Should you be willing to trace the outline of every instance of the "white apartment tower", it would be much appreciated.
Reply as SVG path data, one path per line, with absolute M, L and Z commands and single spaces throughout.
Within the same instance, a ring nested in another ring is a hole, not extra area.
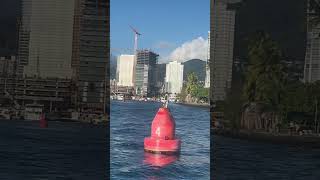
M 183 73 L 184 65 L 176 61 L 172 61 L 174 62 L 171 62 L 166 65 L 166 75 L 165 79 L 166 89 L 168 93 L 176 94 L 181 93 L 182 88 L 183 84 Z
M 231 3 L 235 3 L 238 1 L 232 0 L 214 0 L 212 5 L 213 5 L 211 21 L 212 25 L 211 24 L 212 33 L 211 31 L 212 39 L 211 37 L 212 45 L 212 52 L 210 60 L 212 64 L 213 77 L 212 88 L 213 88 L 212 95 L 213 101 L 225 100 L 227 90 L 231 88 L 232 72 L 233 56 L 234 40 L 235 18 L 236 13 L 234 9 L 228 8 Z
M 120 55 L 117 60 L 117 68 L 118 80 L 117 85 L 120 86 L 128 86 L 133 87 L 134 85 L 134 73 L 135 59 L 135 55 Z

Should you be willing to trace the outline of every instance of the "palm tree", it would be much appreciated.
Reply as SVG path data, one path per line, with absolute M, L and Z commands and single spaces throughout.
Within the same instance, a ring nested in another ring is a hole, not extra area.
M 278 93 L 274 90 L 279 90 L 279 88 L 273 89 L 276 87 L 282 86 L 285 79 L 284 68 L 280 61 L 281 59 L 281 52 L 279 48 L 275 42 L 270 38 L 270 36 L 263 32 L 257 32 L 252 40 L 249 45 L 249 65 L 248 70 L 246 76 L 245 94 L 249 102 L 268 102 L 273 104 L 277 104 L 279 100 Z
M 249 44 L 248 51 L 249 65 L 248 70 L 246 74 L 246 83 L 244 87 L 244 95 L 246 100 L 248 104 L 255 103 L 263 104 L 270 107 L 280 115 L 282 112 L 282 108 L 281 103 L 283 96 L 286 78 L 286 74 L 284 70 L 284 67 L 281 62 L 281 53 L 280 49 L 277 44 L 273 41 L 269 35 L 261 31 L 255 33 Z

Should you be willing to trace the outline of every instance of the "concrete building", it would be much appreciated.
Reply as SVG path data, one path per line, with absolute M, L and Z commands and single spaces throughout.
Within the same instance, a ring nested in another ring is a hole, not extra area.
M 210 43 L 211 52 L 210 55 L 210 60 L 212 64 L 213 77 L 212 88 L 212 101 L 225 100 L 226 95 L 227 91 L 231 88 L 232 75 L 233 55 L 234 40 L 235 18 L 236 12 L 231 8 L 229 8 L 231 4 L 237 2 L 234 0 L 214 0 L 211 5 L 211 33 L 212 37 Z
M 20 59 L 21 63 L 24 67 L 19 69 L 21 74 L 30 77 L 39 76 L 43 78 L 66 78 L 70 79 L 72 75 L 71 61 L 72 53 L 73 30 L 75 6 L 75 0 L 70 0 L 66 1 L 62 0 L 23 0 L 22 5 L 22 22 L 20 34 Z
M 17 59 L 16 61 L 16 56 L 3 56 L 5 57 L 0 57 L 0 77 L 13 77 L 15 74 Z
M 135 60 L 135 56 L 133 55 L 120 55 L 117 60 L 117 71 L 118 77 L 117 82 L 118 86 L 129 86 L 133 87 L 134 85 L 134 74 Z
M 208 88 L 210 87 L 210 31 L 208 31 L 208 42 L 207 57 L 206 71 L 205 86 L 203 87 Z
M 156 71 L 156 87 L 159 94 L 165 93 L 165 84 L 166 68 L 166 64 L 157 64 Z
M 79 17 L 75 16 L 75 24 L 79 24 L 79 28 L 75 29 L 74 37 L 79 36 L 79 38 L 74 38 L 74 49 L 79 48 L 78 50 L 74 50 L 74 54 L 73 65 L 76 70 L 76 78 L 78 83 L 80 99 L 80 106 L 83 108 L 93 108 L 105 111 L 106 95 L 110 93 L 106 90 L 110 81 L 106 79 L 109 75 L 109 70 L 107 67 L 110 59 L 109 44 L 109 1 L 77 0 L 76 9 L 81 9 L 75 14 L 79 13 Z
M 182 88 L 183 84 L 183 72 L 184 66 L 183 64 L 176 61 L 175 61 L 168 63 L 166 66 L 166 75 L 165 79 L 166 85 L 166 90 L 168 93 L 177 94 L 181 93 Z
M 22 78 L 33 78 L 46 84 L 45 80 L 51 83 L 51 79 L 57 79 L 66 80 L 73 84 L 72 93 L 77 108 L 86 109 L 91 108 L 105 111 L 106 94 L 109 94 L 108 87 L 110 81 L 105 79 L 110 75 L 107 66 L 109 59 L 109 1 L 75 0 L 23 0 L 22 5 L 22 22 L 19 29 L 19 37 L 18 64 L 17 74 Z M 38 97 L 45 96 L 39 92 Z
M 320 25 L 318 25 L 315 27 L 308 26 L 307 31 L 307 38 L 306 53 L 305 57 L 304 74 L 304 81 L 307 82 L 314 82 L 318 80 L 320 80 Z M 308 0 L 307 17 L 307 22 L 311 21 L 309 20 L 315 17 L 312 15 L 316 12 L 310 8 L 310 1 Z
M 144 96 L 154 96 L 157 94 L 156 89 L 156 77 L 155 73 L 157 61 L 159 55 L 149 50 L 138 50 L 136 59 L 137 59 L 135 75 L 135 90 L 137 95 Z

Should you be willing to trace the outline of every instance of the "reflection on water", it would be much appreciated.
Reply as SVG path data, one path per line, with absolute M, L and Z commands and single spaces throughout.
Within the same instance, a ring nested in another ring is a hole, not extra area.
M 162 168 L 169 165 L 178 160 L 179 156 L 180 155 L 171 155 L 159 154 L 155 154 L 147 152 L 145 152 L 144 155 L 144 159 L 143 163 L 154 167 L 157 168 Z

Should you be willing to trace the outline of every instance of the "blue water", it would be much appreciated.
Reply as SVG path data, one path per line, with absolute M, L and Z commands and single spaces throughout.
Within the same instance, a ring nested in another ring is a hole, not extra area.
M 176 135 L 180 137 L 182 141 L 181 153 L 177 160 L 164 167 L 156 167 L 144 162 L 146 154 L 143 148 L 143 138 L 150 135 L 151 123 L 161 104 L 152 102 L 137 102 L 131 101 L 125 102 L 113 101 L 111 104 L 111 111 L 110 132 L 111 139 L 110 143 L 111 147 L 110 153 L 111 161 L 111 178 L 119 180 L 124 179 L 152 179 L 156 180 L 165 179 L 210 179 L 210 128 L 209 109 L 174 104 L 168 105 L 176 123 Z
M 219 136 L 213 136 L 214 151 L 212 151 L 213 155 L 213 160 L 212 173 L 216 180 L 272 180 L 276 179 L 279 180 L 320 180 L 320 149 L 312 149 L 304 147 L 290 146 L 283 144 L 275 144 L 228 138 Z
M 43 179 L 56 180 L 86 180 L 90 179 L 95 180 L 106 179 L 106 166 L 108 161 L 107 156 L 106 135 L 107 131 L 106 127 L 99 127 L 81 123 L 49 122 L 49 127 L 45 129 L 39 128 L 39 122 L 11 121 L 0 120 L 0 180 L 38 180 Z

